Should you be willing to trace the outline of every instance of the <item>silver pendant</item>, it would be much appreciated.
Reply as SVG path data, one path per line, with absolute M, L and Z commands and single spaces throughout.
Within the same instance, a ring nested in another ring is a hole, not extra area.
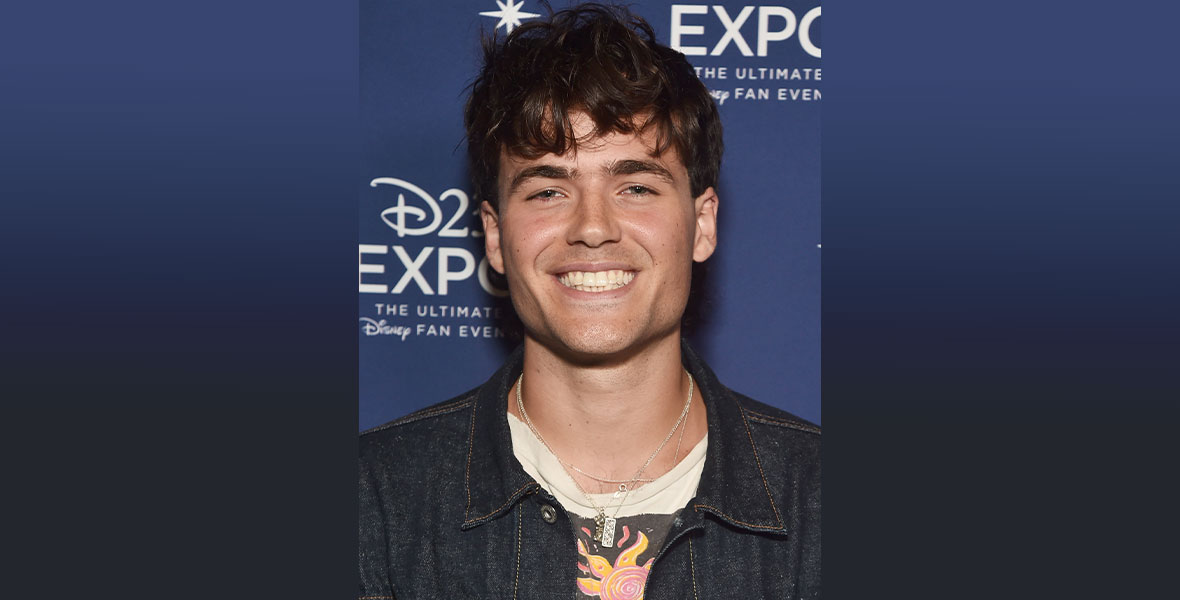
M 616 519 L 612 517 L 605 517 L 603 527 L 600 543 L 602 547 L 608 548 L 613 547 L 614 537 L 615 539 Z
M 613 498 L 617 498 L 616 499 L 625 494 L 628 490 L 627 484 L 623 483 L 619 484 L 618 488 L 615 493 L 614 491 Z

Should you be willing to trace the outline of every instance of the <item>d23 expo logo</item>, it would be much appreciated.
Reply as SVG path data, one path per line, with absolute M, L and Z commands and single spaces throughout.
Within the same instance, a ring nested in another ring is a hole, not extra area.
M 811 102 L 821 100 L 823 94 L 817 86 L 822 77 L 818 22 L 823 11 L 819 5 L 797 14 L 791 8 L 775 5 L 743 6 L 734 13 L 721 4 L 673 4 L 670 8 L 670 47 L 692 57 L 710 57 L 695 61 L 696 75 L 704 82 L 719 105 L 731 98 L 736 101 Z
M 743 31 L 743 26 L 757 8 L 757 26 L 754 38 L 758 57 L 766 57 L 771 42 L 785 41 L 795 36 L 802 50 L 812 57 L 821 58 L 821 50 L 813 41 L 812 27 L 821 14 L 821 7 L 815 7 L 809 10 L 799 19 L 790 8 L 782 6 L 744 6 L 736 16 L 731 16 L 723 5 L 701 5 L 673 4 L 671 8 L 670 46 L 688 56 L 720 55 L 731 46 L 747 57 L 755 55 Z M 705 36 L 706 28 L 713 29 L 716 25 L 725 32 L 710 49 L 706 46 L 700 46 L 686 40 L 690 36 Z M 711 11 L 717 20 L 710 24 L 707 16 Z M 689 16 L 702 15 L 699 21 L 691 22 Z
M 446 296 L 451 290 L 451 283 L 465 281 L 474 275 L 483 289 L 490 295 L 501 297 L 508 292 L 495 286 L 489 277 L 489 265 L 485 256 L 479 260 L 465 247 L 438 244 L 425 246 L 415 253 L 400 244 L 359 244 L 359 292 L 371 294 L 402 294 L 412 283 L 422 294 Z M 459 188 L 447 189 L 436 199 L 414 183 L 391 177 L 378 177 L 369 182 L 371 187 L 390 186 L 398 190 L 395 204 L 381 211 L 380 219 L 395 232 L 398 238 L 436 236 L 440 242 L 450 239 L 484 236 L 481 230 L 464 225 L 464 217 L 473 214 L 468 194 Z

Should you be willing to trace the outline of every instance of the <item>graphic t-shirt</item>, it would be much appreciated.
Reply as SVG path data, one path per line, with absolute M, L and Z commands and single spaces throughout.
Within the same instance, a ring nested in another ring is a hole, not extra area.
M 579 557 L 576 574 L 577 597 L 622 600 L 642 598 L 645 584 L 653 561 L 679 512 L 695 494 L 704 465 L 707 443 L 707 435 L 669 472 L 626 493 L 591 494 L 595 503 L 604 508 L 605 515 L 616 519 L 613 543 L 608 547 L 593 540 L 596 512 L 557 459 L 533 434 L 527 425 L 510 413 L 509 418 L 514 453 L 526 472 L 551 493 L 567 511 L 573 523 Z

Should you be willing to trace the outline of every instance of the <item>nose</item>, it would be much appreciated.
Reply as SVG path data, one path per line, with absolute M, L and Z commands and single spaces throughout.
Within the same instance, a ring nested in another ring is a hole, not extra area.
M 582 197 L 574 208 L 567 234 L 567 242 L 572 245 L 583 245 L 594 248 L 610 242 L 620 241 L 622 231 L 617 213 L 618 208 L 607 194 L 590 194 Z

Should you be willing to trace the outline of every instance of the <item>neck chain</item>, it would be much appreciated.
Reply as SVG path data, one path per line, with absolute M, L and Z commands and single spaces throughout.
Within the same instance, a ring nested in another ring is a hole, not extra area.
M 583 470 L 579 468 L 571 463 L 566 463 L 559 458 L 557 459 L 562 462 L 563 466 L 597 481 L 607 483 L 620 484 L 619 490 L 615 492 L 615 498 L 627 491 L 627 484 L 634 483 L 649 483 L 655 481 L 655 478 L 651 478 L 639 477 L 627 480 L 613 479 L 596 475 Z M 681 448 L 684 435 L 687 425 L 679 430 L 678 442 L 674 453 L 673 464 L 678 463 L 679 455 Z M 685 413 L 686 417 L 691 411 L 691 406 L 689 411 Z M 692 384 L 691 375 L 690 377 L 690 387 Z
M 689 411 L 694 390 L 694 380 L 685 369 L 685 374 L 689 376 L 689 391 L 682 412 L 673 427 L 655 450 L 629 481 L 608 480 L 591 475 L 562 460 L 545 440 L 528 416 L 525 410 L 522 397 L 523 373 L 518 379 L 515 391 L 518 410 L 527 426 L 542 444 L 558 461 L 567 471 L 578 490 L 584 495 L 598 514 L 595 518 L 596 529 L 592 538 L 604 547 L 613 547 L 617 515 L 634 485 L 640 481 L 652 481 L 652 479 L 641 480 L 642 474 L 664 447 L 684 421 Z M 605 516 L 605 507 L 599 507 L 592 497 L 567 470 L 572 469 L 597 480 L 613 483 L 620 483 L 619 490 L 615 495 L 623 494 L 622 499 L 616 507 L 612 517 Z

